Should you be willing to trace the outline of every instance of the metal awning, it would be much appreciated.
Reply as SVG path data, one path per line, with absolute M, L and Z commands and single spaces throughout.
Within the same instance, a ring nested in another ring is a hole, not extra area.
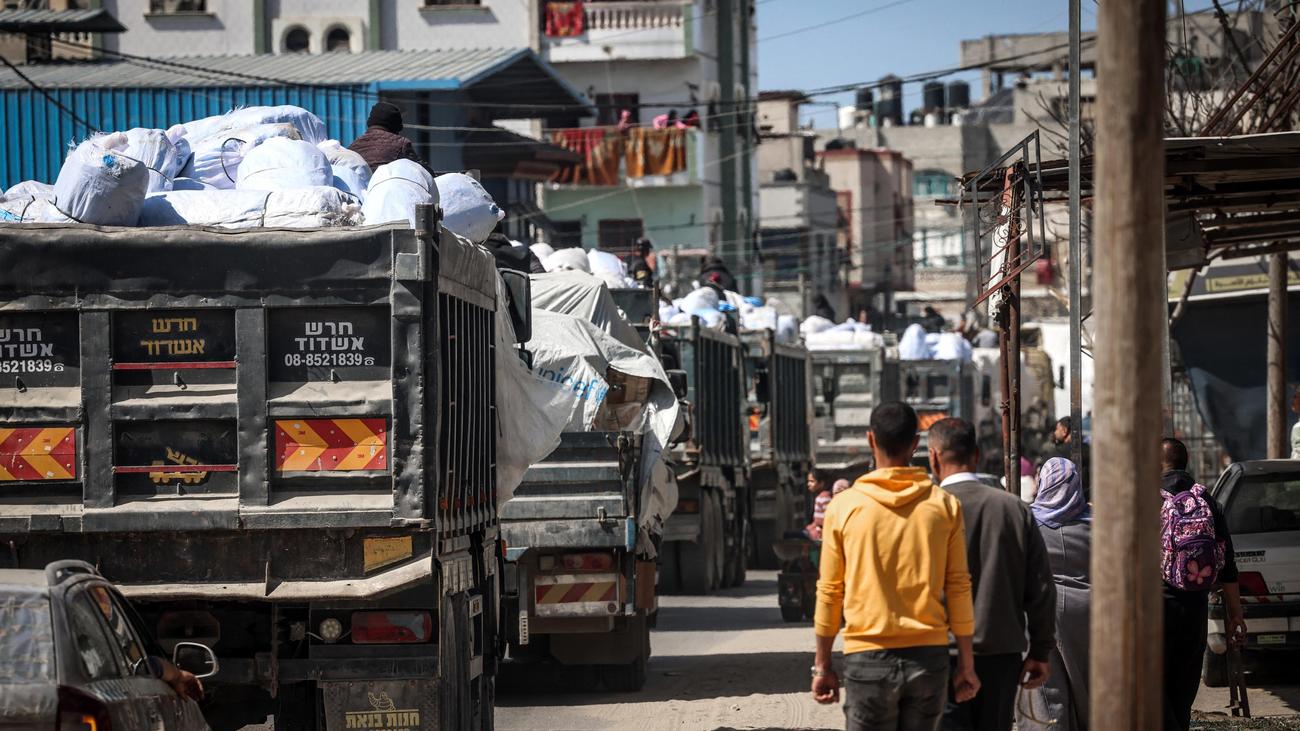
M 1300 131 L 1221 137 L 1169 138 L 1165 140 L 1166 261 L 1170 270 L 1200 267 L 1212 259 L 1231 259 L 1300 248 L 1300 160 Z M 1049 201 L 1068 193 L 1068 161 L 1059 158 L 1028 169 L 1029 174 L 1041 172 L 1042 188 Z M 1093 157 L 1082 158 L 1082 193 L 1088 205 L 1092 194 Z M 980 196 L 998 194 L 992 188 L 979 191 Z M 967 184 L 975 178 L 969 173 L 962 181 Z
M 126 29 L 106 9 L 82 9 L 80 10 L 0 9 L 0 32 L 28 34 L 61 33 L 123 33 Z
M 550 143 L 518 134 L 502 128 L 472 131 L 464 136 L 463 160 L 467 168 L 480 170 L 484 177 L 510 177 L 545 181 L 551 179 L 562 168 L 582 162 L 582 157 L 577 153 Z
M 531 50 L 526 48 L 473 49 L 406 51 L 368 51 L 359 53 L 281 54 L 175 57 L 145 57 L 109 54 L 98 60 L 41 63 L 24 66 L 24 73 L 36 84 L 45 89 L 76 89 L 281 87 L 331 88 L 362 87 L 374 93 L 463 91 L 469 100 L 490 109 L 491 118 L 536 118 L 562 114 L 584 116 L 592 114 L 584 98 Z M 28 83 L 11 74 L 0 74 L 0 88 L 26 88 Z

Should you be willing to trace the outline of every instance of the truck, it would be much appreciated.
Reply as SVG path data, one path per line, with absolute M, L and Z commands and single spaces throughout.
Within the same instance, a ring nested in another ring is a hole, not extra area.
M 514 494 L 500 509 L 501 532 L 505 545 L 503 612 L 510 664 L 533 686 L 547 678 L 559 678 L 561 686 L 589 687 L 597 682 L 608 690 L 635 691 L 644 685 L 650 649 L 649 630 L 656 608 L 656 562 L 637 555 L 637 524 L 643 508 L 637 478 L 641 471 L 642 435 L 630 431 L 564 432 L 560 445 L 548 458 L 530 467 Z M 655 293 L 648 289 L 611 290 L 617 304 L 643 337 L 647 337 Z
M 58 559 L 86 560 L 122 588 L 166 651 L 180 641 L 207 643 L 220 658 L 220 673 L 208 682 L 207 719 L 217 729 L 274 719 L 275 728 L 491 729 L 499 632 L 499 540 L 495 501 L 495 363 L 516 354 L 496 344 L 498 309 L 509 306 L 517 327 L 526 333 L 527 286 L 510 277 L 510 302 L 498 302 L 496 270 L 489 254 L 446 233 L 433 206 L 419 207 L 415 228 L 387 226 L 309 230 L 118 229 L 73 225 L 0 225 L 0 539 L 7 547 L 0 564 L 35 569 Z
M 899 364 L 899 383 L 902 400 L 915 410 L 918 420 L 918 430 L 921 436 L 913 462 L 919 466 L 929 466 L 927 436 L 930 425 L 944 418 L 955 417 L 975 422 L 977 372 L 972 362 L 959 359 L 944 360 L 902 360 Z
M 870 470 L 871 454 L 867 439 L 872 409 L 881 403 L 899 399 L 900 365 L 895 344 L 887 339 L 881 347 L 842 348 L 811 351 L 816 422 L 815 464 L 833 480 L 840 478 L 852 480 Z
M 808 351 L 799 344 L 779 343 L 773 330 L 741 332 L 748 381 L 748 399 L 751 466 L 751 487 L 753 499 L 751 559 L 755 568 L 776 569 L 779 562 L 772 546 L 788 532 L 803 529 L 809 509 L 804 479 L 813 465 L 812 432 L 813 423 L 811 365 Z
M 754 505 L 750 479 L 749 429 L 746 417 L 747 385 L 742 343 L 731 320 L 726 331 L 704 327 L 696 316 L 690 325 L 663 327 L 656 342 L 663 364 L 672 378 L 676 370 L 684 377 L 686 402 L 689 406 L 690 436 L 673 450 L 679 498 L 677 506 L 666 522 L 659 552 L 661 590 L 705 595 L 719 588 L 738 586 L 745 583 Z

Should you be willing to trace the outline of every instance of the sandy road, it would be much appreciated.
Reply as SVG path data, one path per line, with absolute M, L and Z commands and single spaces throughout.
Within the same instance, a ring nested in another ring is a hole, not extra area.
M 802 729 L 843 728 L 843 716 L 839 706 L 818 706 L 809 695 L 809 670 L 812 660 L 813 635 L 810 623 L 785 624 L 777 608 L 775 572 L 750 572 L 746 586 L 705 597 L 663 597 L 658 627 L 652 634 L 653 655 L 649 663 L 647 684 L 640 693 L 562 694 L 511 693 L 498 696 L 496 724 L 503 731 L 614 729 L 654 731 L 661 729 L 712 731 L 722 729 Z

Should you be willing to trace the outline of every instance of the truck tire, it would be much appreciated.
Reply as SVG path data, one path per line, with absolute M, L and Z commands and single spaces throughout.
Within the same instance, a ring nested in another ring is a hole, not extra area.
M 1226 653 L 1221 655 L 1213 652 L 1207 648 L 1204 655 L 1203 668 L 1203 681 L 1207 687 L 1218 688 L 1226 687 L 1229 683 L 1227 657 Z
M 606 690 L 620 692 L 635 692 L 641 690 L 647 679 L 647 664 L 650 653 L 649 625 L 644 617 L 638 622 L 641 629 L 639 640 L 641 644 L 640 652 L 632 662 L 622 665 L 604 666 L 600 668 Z
M 726 519 L 721 494 L 715 491 L 710 491 L 708 495 L 713 507 L 715 573 L 716 581 L 710 590 L 714 590 L 730 585 L 728 576 L 729 560 L 729 550 L 727 546 L 727 540 Z
M 752 524 L 752 539 L 754 558 L 752 568 L 763 570 L 775 570 L 779 568 L 779 562 L 773 549 L 773 545 L 776 539 L 776 521 L 761 520 Z
M 681 590 L 680 567 L 678 556 L 678 543 L 665 541 L 659 545 L 659 572 L 657 585 L 659 594 L 676 593 Z
M 702 595 L 710 593 L 717 584 L 716 562 L 714 512 L 712 500 L 706 496 L 700 502 L 700 534 L 697 542 L 679 542 L 678 547 L 678 564 L 681 592 L 690 595 Z
M 786 623 L 795 623 L 800 622 L 803 618 L 803 607 L 786 605 L 781 605 L 780 610 L 782 618 Z

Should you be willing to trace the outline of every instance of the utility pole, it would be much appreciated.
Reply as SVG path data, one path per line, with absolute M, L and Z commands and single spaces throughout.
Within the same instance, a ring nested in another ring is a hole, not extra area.
M 1286 435 L 1286 328 L 1288 273 L 1288 255 L 1284 252 L 1269 255 L 1268 334 L 1267 351 L 1267 454 L 1269 459 L 1284 459 L 1290 456 Z
M 1160 541 L 1158 456 L 1162 419 L 1160 360 L 1150 353 L 1167 324 L 1162 297 L 1166 266 L 1159 247 L 1150 245 L 1162 236 L 1164 149 L 1163 141 L 1166 0 L 1130 0 L 1101 3 L 1098 15 L 1098 105 L 1096 144 L 1096 247 L 1095 310 L 1097 318 L 1093 477 L 1094 503 L 1092 574 L 1090 725 L 1094 728 L 1121 731 L 1142 731 L 1161 727 L 1163 612 L 1159 581 Z
M 1082 284 L 1083 270 L 1081 236 L 1081 124 L 1080 120 L 1081 68 L 1081 0 L 1069 0 L 1069 82 L 1068 86 L 1069 146 L 1069 167 L 1068 172 L 1069 194 L 1069 337 L 1070 411 L 1071 425 L 1070 456 L 1075 465 L 1082 471 L 1083 422 L 1082 417 Z

